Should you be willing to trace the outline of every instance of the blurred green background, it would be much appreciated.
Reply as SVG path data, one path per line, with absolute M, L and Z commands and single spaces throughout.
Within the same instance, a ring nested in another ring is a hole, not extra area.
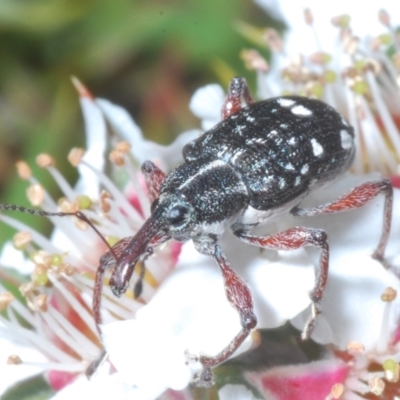
M 77 76 L 96 96 L 106 98 L 125 107 L 141 127 L 147 137 L 166 144 L 184 130 L 198 126 L 198 122 L 188 109 L 188 102 L 195 89 L 207 83 L 218 82 L 226 86 L 233 74 L 246 76 L 252 84 L 255 75 L 245 69 L 239 55 L 241 49 L 255 46 L 238 30 L 238 24 L 244 23 L 263 28 L 273 22 L 251 0 L 116 0 L 0 0 L 0 202 L 29 205 L 25 195 L 27 184 L 16 177 L 14 163 L 22 158 L 32 166 L 35 174 L 55 198 L 59 195 L 47 173 L 36 169 L 34 159 L 39 152 L 47 152 L 55 157 L 59 167 L 72 183 L 76 179 L 75 170 L 65 161 L 69 148 L 83 145 L 83 126 L 76 92 L 70 80 L 71 75 Z M 46 220 L 29 216 L 13 215 L 35 226 L 46 225 Z M 13 236 L 13 231 L 2 225 L 0 229 L 0 242 Z M 267 57 L 267 49 L 261 51 Z

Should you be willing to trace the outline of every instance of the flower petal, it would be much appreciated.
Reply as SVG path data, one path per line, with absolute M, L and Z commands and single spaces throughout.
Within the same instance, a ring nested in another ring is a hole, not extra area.
M 319 400 L 326 399 L 331 392 L 333 386 L 338 383 L 344 383 L 349 368 L 345 364 L 335 360 L 327 360 L 296 366 L 276 367 L 260 373 L 251 373 L 247 374 L 248 380 L 252 383 L 264 394 L 266 398 L 276 400 L 292 400 L 296 399 Z
M 225 96 L 224 91 L 220 85 L 216 84 L 210 84 L 196 90 L 191 99 L 189 107 L 193 114 L 202 120 L 202 127 L 206 132 L 221 120 L 221 111 Z

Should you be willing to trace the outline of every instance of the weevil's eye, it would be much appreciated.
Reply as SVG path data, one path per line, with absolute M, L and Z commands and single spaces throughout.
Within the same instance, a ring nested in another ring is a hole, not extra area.
M 150 211 L 153 212 L 155 208 L 156 208 L 159 203 L 159 199 L 157 199 L 159 198 L 155 199 L 152 203 L 150 207 Z
M 180 205 L 176 205 L 178 206 L 175 206 L 169 211 L 168 218 L 170 225 L 177 227 L 181 225 L 185 222 L 188 211 L 187 207 Z

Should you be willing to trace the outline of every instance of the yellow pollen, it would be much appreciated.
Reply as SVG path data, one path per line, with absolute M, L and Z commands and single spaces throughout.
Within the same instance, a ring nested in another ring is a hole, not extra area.
M 59 254 L 54 254 L 51 256 L 51 260 L 50 262 L 52 266 L 56 267 L 61 265 L 63 260 L 62 256 Z
M 324 81 L 327 83 L 331 83 L 335 82 L 337 78 L 337 73 L 332 70 L 326 70 L 324 73 Z
M 387 359 L 383 362 L 382 366 L 385 374 L 385 378 L 390 382 L 398 382 L 400 378 L 400 367 L 398 363 L 392 359 Z
M 125 153 L 116 149 L 115 149 L 111 151 L 109 155 L 109 160 L 113 163 L 118 166 L 121 166 L 125 164 L 125 158 L 124 160 Z
M 377 376 L 372 376 L 374 377 L 370 378 L 368 383 L 370 390 L 370 392 L 378 396 L 380 396 L 383 392 L 385 388 L 385 384 L 383 380 Z
M 13 244 L 16 249 L 21 250 L 25 249 L 25 248 L 32 240 L 32 234 L 29 232 L 19 232 L 15 234 L 13 238 Z
M 68 161 L 75 167 L 77 167 L 80 163 L 85 153 L 85 150 L 81 148 L 72 148 L 68 155 Z
M 100 200 L 99 198 L 101 210 L 105 213 L 107 213 L 110 211 L 111 207 L 111 206 L 108 200 L 112 198 L 111 197 L 110 193 L 104 190 L 103 190 L 100 195 Z
M 40 184 L 36 183 L 31 185 L 30 185 L 28 189 L 27 190 L 27 196 L 32 205 L 37 206 L 38 206 L 42 204 L 44 200 L 44 195 L 45 193 L 43 188 Z
M 14 299 L 14 297 L 12 293 L 8 292 L 2 292 L 4 293 L 0 293 L 0 311 L 1 311 L 5 310 L 8 306 Z
M 48 309 L 48 296 L 44 294 L 40 294 L 42 295 L 37 295 L 34 299 L 34 303 L 36 310 L 43 312 L 46 312 Z
M 16 164 L 16 166 L 17 172 L 20 178 L 24 180 L 28 180 L 31 176 L 31 170 L 27 163 L 23 161 L 18 161 Z
M 36 157 L 36 161 L 37 165 L 41 168 L 45 168 L 55 166 L 55 159 L 51 156 L 49 154 L 43 153 L 41 154 L 40 154 Z
M 47 266 L 48 267 L 50 267 L 51 263 L 51 257 L 49 254 L 42 250 L 38 250 L 30 255 L 30 259 L 36 264 L 43 264 Z
M 20 293 L 25 297 L 31 293 L 32 293 L 34 288 L 34 284 L 33 282 L 30 282 L 22 284 L 19 287 Z
M 390 302 L 396 299 L 397 295 L 397 291 L 391 287 L 387 287 L 381 296 L 381 300 L 385 302 Z
M 49 278 L 47 274 L 48 268 L 43 264 L 38 264 L 33 272 L 32 277 L 32 281 L 36 284 L 34 285 L 42 286 L 46 285 L 49 281 Z
M 77 201 L 78 207 L 80 210 L 83 209 L 88 209 L 91 207 L 92 203 L 92 202 L 89 196 L 85 195 L 80 195 L 77 197 Z
M 345 14 L 333 18 L 331 19 L 331 23 L 335 26 L 341 28 L 348 28 L 350 23 L 351 18 L 350 17 L 350 16 Z
M 340 399 L 344 392 L 344 385 L 340 383 L 337 383 L 333 385 L 331 389 L 330 396 L 331 399 Z
M 131 148 L 131 144 L 125 141 L 122 141 L 118 143 L 115 148 L 117 150 L 127 154 L 130 152 Z
M 365 351 L 365 349 L 363 345 L 359 342 L 355 341 L 352 341 L 347 344 L 347 349 L 350 353 L 355 354 L 359 354 Z
M 64 197 L 61 197 L 57 202 L 57 204 L 60 210 L 67 213 L 69 212 L 73 212 L 77 211 L 77 209 L 76 204 L 75 204 Z
M 75 267 L 74 267 L 69 264 L 60 264 L 62 265 L 58 266 L 57 271 L 65 274 L 68 276 L 72 276 L 76 271 Z
M 316 52 L 318 53 L 311 54 L 309 58 L 310 58 L 310 61 L 318 65 L 324 65 L 330 62 L 332 57 L 327 53 L 321 52 Z
M 7 360 L 7 365 L 17 365 L 22 364 L 22 362 L 21 358 L 17 355 L 10 355 Z
M 252 70 L 264 72 L 268 72 L 269 68 L 269 65 L 267 61 L 261 56 L 259 52 L 253 49 L 243 49 L 240 53 L 240 57 L 244 62 L 246 68 L 250 70 Z

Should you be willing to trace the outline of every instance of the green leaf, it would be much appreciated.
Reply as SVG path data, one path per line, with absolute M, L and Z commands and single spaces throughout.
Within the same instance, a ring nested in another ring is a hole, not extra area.
M 52 397 L 56 393 L 48 384 L 42 375 L 38 375 L 19 382 L 6 391 L 6 393 L 2 395 L 2 400 L 46 400 Z

